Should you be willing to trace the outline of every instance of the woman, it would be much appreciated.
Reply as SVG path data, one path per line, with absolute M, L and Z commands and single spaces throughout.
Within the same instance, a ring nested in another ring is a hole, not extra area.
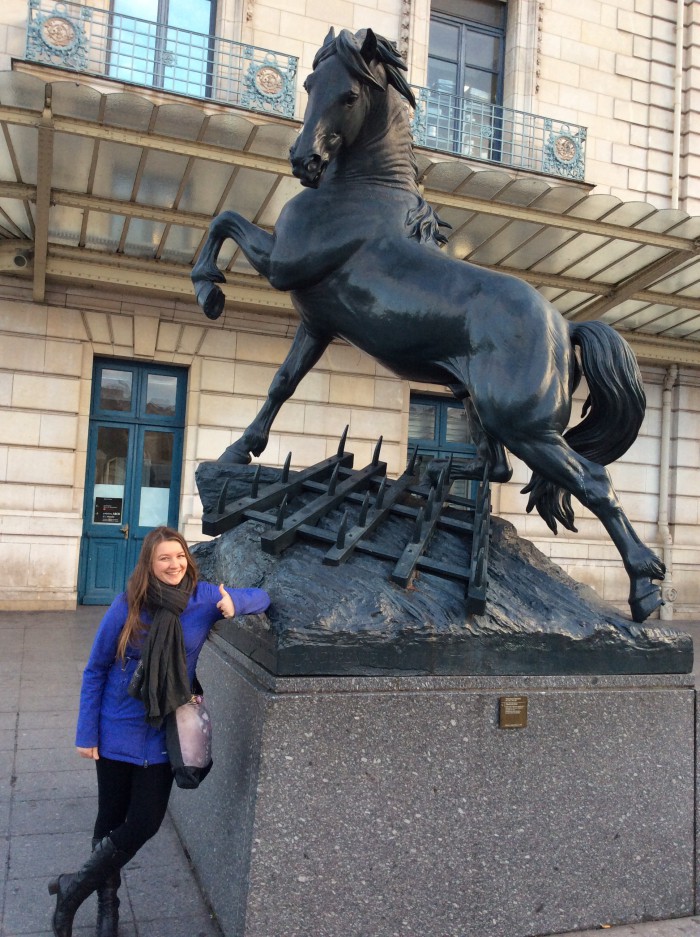
M 71 937 L 73 918 L 79 906 L 95 890 L 98 894 L 97 937 L 117 937 L 119 871 L 158 830 L 165 815 L 173 780 L 165 744 L 164 716 L 191 698 L 196 665 L 202 646 L 216 620 L 267 610 L 270 600 L 266 592 L 256 588 L 230 589 L 197 580 L 197 571 L 183 536 L 172 528 L 158 527 L 148 533 L 125 592 L 115 599 L 99 625 L 83 677 L 76 740 L 79 756 L 95 760 L 98 785 L 98 812 L 94 830 L 93 852 L 77 873 L 60 875 L 49 884 L 49 893 L 58 897 L 52 923 L 55 937 Z

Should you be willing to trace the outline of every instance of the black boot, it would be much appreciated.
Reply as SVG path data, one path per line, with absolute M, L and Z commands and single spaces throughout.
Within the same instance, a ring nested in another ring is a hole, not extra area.
M 127 862 L 130 857 L 116 848 L 109 837 L 105 837 L 97 846 L 82 868 L 77 873 L 60 875 L 49 883 L 48 889 L 50 894 L 58 896 L 52 923 L 55 937 L 72 937 L 72 926 L 76 911 L 86 898 Z
M 118 891 L 121 884 L 119 869 L 111 874 L 97 889 L 97 919 L 95 937 L 118 937 L 119 904 Z M 100 842 L 100 838 L 91 840 L 93 851 Z

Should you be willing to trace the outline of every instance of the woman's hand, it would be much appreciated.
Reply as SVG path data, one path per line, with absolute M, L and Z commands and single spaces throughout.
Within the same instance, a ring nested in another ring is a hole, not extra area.
M 221 613 L 223 618 L 229 619 L 234 617 L 235 613 L 235 607 L 230 595 L 225 589 L 223 584 L 219 584 L 219 589 L 221 596 L 221 600 L 217 603 L 217 607 Z
M 83 758 L 86 758 L 95 760 L 99 760 L 99 755 L 97 746 L 85 748 L 81 747 L 77 747 L 78 754 Z

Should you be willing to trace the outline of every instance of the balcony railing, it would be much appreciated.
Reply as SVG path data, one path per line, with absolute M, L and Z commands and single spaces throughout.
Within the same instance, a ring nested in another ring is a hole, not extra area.
M 235 105 L 246 109 L 293 117 L 295 107 L 297 58 L 272 51 L 70 2 L 50 3 L 46 0 L 29 0 L 26 59 L 123 82 L 160 89 L 173 93 Z
M 422 87 L 413 87 L 417 102 L 412 121 L 415 145 L 517 169 L 524 169 L 572 180 L 584 181 L 586 128 L 540 116 Z

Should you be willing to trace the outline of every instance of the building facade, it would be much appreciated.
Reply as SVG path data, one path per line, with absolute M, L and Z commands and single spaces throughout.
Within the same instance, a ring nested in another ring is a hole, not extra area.
M 0 546 L 0 609 L 67 608 L 78 602 L 106 603 L 121 588 L 147 528 L 166 522 L 180 527 L 190 543 L 203 539 L 194 474 L 199 462 L 217 458 L 255 417 L 298 324 L 288 295 L 273 291 L 231 243 L 220 254 L 226 277 L 227 312 L 213 323 L 196 306 L 189 275 L 213 214 L 231 207 L 270 231 L 283 204 L 299 190 L 286 159 L 303 117 L 303 81 L 329 28 L 371 29 L 398 45 L 418 100 L 412 118 L 421 185 L 427 199 L 453 228 L 446 251 L 459 258 L 515 273 L 532 283 L 570 319 L 603 318 L 625 335 L 642 366 L 649 406 L 639 439 L 610 470 L 621 501 L 643 541 L 663 555 L 670 572 L 663 617 L 695 615 L 700 609 L 699 447 L 700 443 L 700 146 L 700 8 L 683 0 L 593 0 L 575 7 L 566 0 L 305 0 L 219 0 L 92 3 L 7 0 L 0 14 Z M 341 342 L 333 343 L 280 412 L 261 462 L 302 468 L 334 453 L 345 426 L 356 466 L 369 461 L 379 435 L 390 476 L 399 474 L 414 443 L 425 453 L 470 452 L 463 420 L 446 389 L 401 381 L 364 354 Z M 578 533 L 553 536 L 538 516 L 525 514 L 527 468 L 516 460 L 513 481 L 493 488 L 493 510 L 575 577 L 624 608 L 629 584 L 616 550 L 598 521 L 577 504 Z

